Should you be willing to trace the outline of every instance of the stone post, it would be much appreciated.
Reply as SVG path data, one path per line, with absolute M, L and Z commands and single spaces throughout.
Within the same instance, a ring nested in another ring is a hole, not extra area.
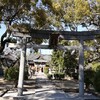
M 21 49 L 20 60 L 19 74 L 18 85 L 18 96 L 22 96 L 23 94 L 23 88 L 24 74 L 25 64 L 25 60 L 26 56 L 25 58 L 26 54 L 26 46 L 25 42 L 26 44 L 26 39 L 23 39 L 24 44 Z
M 84 46 L 84 41 L 82 40 L 80 40 L 80 44 L 79 55 L 79 95 L 80 97 L 84 97 L 84 49 L 83 44 Z

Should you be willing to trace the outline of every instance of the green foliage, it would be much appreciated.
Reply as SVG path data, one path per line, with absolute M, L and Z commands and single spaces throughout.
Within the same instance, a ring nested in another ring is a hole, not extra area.
M 91 12 L 90 14 L 91 11 L 90 10 L 89 2 L 86 0 L 85 1 L 81 0 L 75 0 L 75 15 L 76 19 L 75 17 L 76 20 L 80 20 L 85 16 L 90 16 Z
M 95 90 L 95 91 L 100 92 L 100 64 L 99 63 L 95 63 L 92 68 L 93 69 L 86 69 L 84 72 L 85 77 L 84 75 L 84 80 L 86 87 L 87 91 L 88 90 L 90 85 L 94 85 L 93 86 Z
M 59 79 L 64 79 L 65 75 L 64 73 L 59 73 Z
M 65 74 L 63 73 L 54 73 L 54 77 L 55 79 L 59 79 L 60 80 L 64 78 Z
M 49 67 L 44 67 L 44 73 L 47 75 L 49 72 Z
M 96 72 L 94 78 L 93 85 L 96 91 L 100 93 L 100 65 L 96 68 Z
M 41 44 L 43 41 L 43 39 L 34 39 L 33 41 L 37 44 Z
M 19 71 L 19 67 L 11 67 L 6 69 L 4 74 L 4 78 L 9 81 L 18 81 Z M 24 77 L 24 79 L 28 79 L 28 72 L 27 68 L 25 68 Z
M 52 0 L 42 0 L 42 3 L 45 5 L 47 5 L 51 7 L 52 5 Z
M 73 74 L 72 72 L 72 76 L 75 80 L 79 80 L 78 79 L 79 74 L 74 72 Z
M 62 54 L 63 56 L 63 51 L 57 50 L 58 51 L 53 51 L 52 58 L 52 62 L 51 60 L 53 67 L 54 65 L 54 70 L 57 71 L 62 71 L 63 69 L 63 58 Z
M 11 68 L 7 68 L 4 75 L 4 78 L 10 81 L 14 81 L 18 80 L 19 70 L 19 68 L 17 67 L 9 67 Z
M 94 79 L 94 87 L 96 91 L 100 93 L 100 70 L 98 71 L 97 71 L 95 76 Z
M 72 72 L 71 72 L 73 68 L 73 72 L 77 66 L 77 62 L 76 58 L 77 56 L 76 52 L 72 54 L 70 53 L 73 51 L 67 51 L 69 50 L 66 51 L 56 50 L 54 51 L 53 52 L 51 62 L 54 70 L 57 72 L 61 72 L 65 71 L 66 74 L 69 75 L 67 74 L 71 75 Z M 64 45 L 68 45 L 68 42 L 63 40 L 62 41 L 61 39 L 60 44 Z
M 86 24 L 82 26 L 89 26 L 92 24 L 93 24 L 97 27 L 100 27 L 99 25 L 100 25 L 99 19 L 100 13 L 100 1 L 98 0 L 92 0 L 91 2 L 88 0 L 41 0 L 41 4 L 39 1 L 40 0 L 16 0 L 10 0 L 12 1 L 6 0 L 1 0 L 0 3 L 1 4 L 0 7 L 1 10 L 0 15 L 0 19 L 3 19 L 6 23 L 6 20 L 11 19 L 8 21 L 11 21 L 12 19 L 13 23 L 12 24 L 16 23 L 18 24 L 23 22 L 32 24 L 32 28 L 42 29 L 40 28 L 47 29 L 52 27 L 50 26 L 55 26 L 51 28 L 55 28 L 59 30 L 64 30 L 66 26 L 72 28 L 74 31 L 78 25 L 84 24 Z M 14 15 L 13 17 L 11 16 Z M 30 22 L 31 19 L 31 23 Z M 63 21 L 63 25 L 62 23 Z
M 50 79 L 51 80 L 53 76 L 52 74 L 48 74 L 47 76 L 49 80 Z
M 39 9 L 41 8 L 38 9 L 37 7 L 36 12 L 34 12 L 34 18 L 36 19 L 35 24 L 39 27 L 43 27 L 41 26 L 45 25 L 47 17 L 46 13 L 44 9 Z
M 95 73 L 92 69 L 86 69 L 84 72 L 84 80 L 86 87 L 87 90 L 89 90 L 89 86 L 92 85 L 93 85 L 93 84 Z
M 67 75 L 71 76 L 71 73 L 74 72 L 75 68 L 77 68 L 77 62 L 76 58 L 77 56 L 75 52 L 72 56 L 71 53 L 71 51 L 67 51 L 64 56 L 64 61 L 65 71 Z M 72 64 L 72 62 L 73 62 L 73 63 Z
M 64 46 L 67 45 L 68 45 L 68 41 L 67 40 L 59 39 L 60 44 Z
M 55 79 L 59 79 L 59 77 L 58 73 L 54 73 L 54 77 Z
M 100 63 L 100 62 L 93 62 L 92 64 L 92 68 L 96 73 L 97 69 L 99 69 Z

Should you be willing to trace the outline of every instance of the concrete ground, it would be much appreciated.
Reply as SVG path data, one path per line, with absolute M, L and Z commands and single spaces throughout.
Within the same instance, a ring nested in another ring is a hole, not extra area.
M 27 88 L 27 89 L 28 90 L 23 92 L 23 96 L 18 97 L 17 94 L 17 90 L 9 91 L 4 95 L 3 94 L 3 98 L 0 98 L 0 100 L 14 100 L 12 99 L 17 100 L 85 100 L 83 99 L 92 100 L 100 100 L 100 98 L 88 93 L 85 93 L 84 98 L 79 97 L 78 94 L 79 93 L 70 92 L 66 92 L 66 93 L 55 85 L 55 83 L 51 81 L 47 80 L 46 76 L 44 75 L 46 74 L 41 73 L 37 73 L 35 79 L 36 77 L 35 84 L 34 86 L 34 81 L 26 82 L 28 84 L 30 83 L 31 86 L 29 88 L 29 84 Z M 34 77 L 33 78 L 34 80 Z

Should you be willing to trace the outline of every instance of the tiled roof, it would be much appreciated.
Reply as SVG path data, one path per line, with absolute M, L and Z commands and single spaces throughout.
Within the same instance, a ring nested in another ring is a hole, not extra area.
M 49 55 L 36 54 L 31 54 L 28 56 L 28 60 L 32 61 L 43 62 L 49 62 L 51 60 L 51 56 Z
M 40 54 L 30 54 L 27 59 L 30 60 L 34 60 L 38 58 L 39 58 Z

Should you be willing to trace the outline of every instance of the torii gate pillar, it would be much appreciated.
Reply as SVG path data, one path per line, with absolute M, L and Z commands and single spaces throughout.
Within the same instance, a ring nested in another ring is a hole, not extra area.
M 84 97 L 84 49 L 83 44 L 84 46 L 84 40 L 80 40 L 80 44 L 79 55 L 79 95 L 80 97 Z
M 26 43 L 23 47 L 22 45 L 20 57 L 20 62 L 19 73 L 18 86 L 18 96 L 22 96 L 23 94 L 23 88 L 24 74 L 25 65 L 26 53 Z M 26 39 L 24 39 L 24 42 L 26 42 Z

